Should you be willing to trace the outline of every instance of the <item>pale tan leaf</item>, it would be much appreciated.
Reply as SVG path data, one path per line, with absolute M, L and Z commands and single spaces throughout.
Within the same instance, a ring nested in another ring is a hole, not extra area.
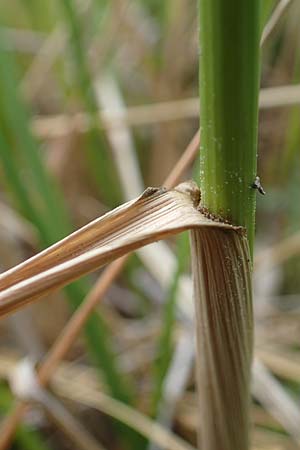
M 95 270 L 100 267 L 123 255 L 149 243 L 165 238 L 185 230 L 201 226 L 208 227 L 219 227 L 227 229 L 234 228 L 230 225 L 208 219 L 197 210 L 200 197 L 199 188 L 192 182 L 183 183 L 173 190 L 167 191 L 161 188 L 149 188 L 138 198 L 124 204 L 94 221 L 23 263 L 7 271 L 0 276 L 0 315 L 5 315 L 42 296 L 69 283 L 83 275 Z

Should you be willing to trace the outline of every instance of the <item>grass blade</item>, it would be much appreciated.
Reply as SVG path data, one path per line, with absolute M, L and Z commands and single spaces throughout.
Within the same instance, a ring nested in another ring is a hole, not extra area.
M 45 247 L 60 239 L 70 232 L 71 228 L 65 206 L 62 200 L 62 196 L 54 182 L 46 171 L 40 155 L 40 147 L 31 134 L 29 124 L 29 115 L 24 105 L 18 95 L 16 71 L 13 61 L 2 49 L 0 53 L 1 116 L 6 119 L 1 121 L 1 130 L 0 151 L 8 185 L 16 203 L 20 205 L 25 200 L 27 216 L 37 228 L 39 232 L 41 245 Z M 120 400 L 127 402 L 131 397 L 130 390 L 125 381 L 120 375 L 116 367 L 112 350 L 109 343 L 108 330 L 103 328 L 103 322 L 96 313 L 90 319 L 87 325 L 87 339 L 90 353 L 93 355 L 93 359 L 104 374 L 113 395 Z M 87 292 L 89 285 L 83 280 L 65 288 L 73 309 L 79 305 Z M 21 163 L 25 170 L 20 170 Z
M 115 206 L 121 197 L 116 175 L 108 150 L 108 146 L 104 138 L 103 134 L 100 134 L 99 125 L 99 117 L 97 113 L 98 107 L 93 87 L 93 82 L 88 65 L 86 56 L 87 52 L 83 45 L 84 40 L 81 32 L 79 19 L 73 0 L 62 0 L 61 6 L 70 35 L 69 43 L 71 48 L 80 96 L 89 114 L 89 119 L 91 126 L 88 135 L 88 156 L 92 173 L 105 199 L 111 206 Z
M 26 261 L 0 275 L 0 308 L 2 315 L 10 312 L 46 294 L 63 286 L 85 274 L 144 245 L 194 227 L 218 227 L 232 229 L 230 225 L 208 219 L 196 209 L 199 191 L 194 183 L 184 183 L 173 190 L 165 192 L 163 189 L 149 188 L 137 199 L 127 203 L 97 219 L 66 238 Z
M 173 352 L 173 333 L 176 316 L 176 296 L 178 292 L 178 284 L 180 277 L 187 268 L 187 261 L 189 258 L 189 248 L 188 235 L 184 233 L 178 237 L 177 244 L 178 251 L 177 260 L 177 268 L 171 283 L 163 309 L 163 316 L 162 320 L 161 333 L 158 339 L 157 348 L 156 363 L 154 369 L 154 385 L 155 387 L 152 402 L 152 410 L 155 417 L 159 408 L 159 404 L 163 399 L 164 382 L 168 371 Z

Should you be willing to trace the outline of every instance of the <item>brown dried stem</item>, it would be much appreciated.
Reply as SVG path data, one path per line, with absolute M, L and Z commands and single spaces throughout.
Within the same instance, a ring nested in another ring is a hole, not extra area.
M 108 129 L 121 126 L 125 124 L 129 126 L 140 126 L 199 117 L 199 97 L 162 102 L 158 102 L 153 104 L 129 107 L 123 112 L 117 111 L 105 112 L 107 111 L 99 112 L 99 126 Z M 68 135 L 75 130 L 79 133 L 85 133 L 90 127 L 90 123 L 88 119 L 88 115 L 82 112 L 79 112 L 73 115 L 62 114 L 53 116 L 44 116 L 36 117 L 32 123 L 32 130 L 40 138 L 47 139 L 56 138 Z M 259 104 L 260 109 L 269 109 L 285 107 L 289 107 L 300 103 L 300 84 L 294 85 L 286 85 L 261 89 L 260 93 Z
M 191 243 L 197 325 L 198 356 L 197 360 L 198 390 L 200 409 L 199 427 L 200 431 L 200 441 L 205 443 L 205 450 L 213 450 L 218 448 L 223 450 L 242 449 L 248 448 L 249 409 L 250 397 L 250 369 L 252 354 L 252 309 L 250 256 L 246 237 L 241 233 L 231 231 L 198 229 L 191 231 Z M 203 405 L 210 405 L 206 409 Z

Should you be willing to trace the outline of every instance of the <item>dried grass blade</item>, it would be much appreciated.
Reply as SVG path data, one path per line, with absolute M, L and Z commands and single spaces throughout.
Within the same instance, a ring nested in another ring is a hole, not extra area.
M 121 206 L 99 218 L 25 262 L 9 270 L 0 276 L 0 315 L 5 315 L 42 296 L 67 284 L 83 275 L 88 273 L 144 245 L 194 227 L 202 226 L 225 227 L 229 228 L 232 226 L 209 220 L 196 209 L 200 194 L 198 188 L 192 183 L 184 183 L 176 189 L 169 191 L 156 188 L 148 188 L 140 197 Z

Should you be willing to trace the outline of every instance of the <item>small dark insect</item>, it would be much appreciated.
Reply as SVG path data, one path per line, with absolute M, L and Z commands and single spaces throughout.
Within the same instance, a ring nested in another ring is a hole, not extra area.
M 251 186 L 253 189 L 257 189 L 262 195 L 265 195 L 266 193 L 261 184 L 260 179 L 257 175 L 254 181 Z

